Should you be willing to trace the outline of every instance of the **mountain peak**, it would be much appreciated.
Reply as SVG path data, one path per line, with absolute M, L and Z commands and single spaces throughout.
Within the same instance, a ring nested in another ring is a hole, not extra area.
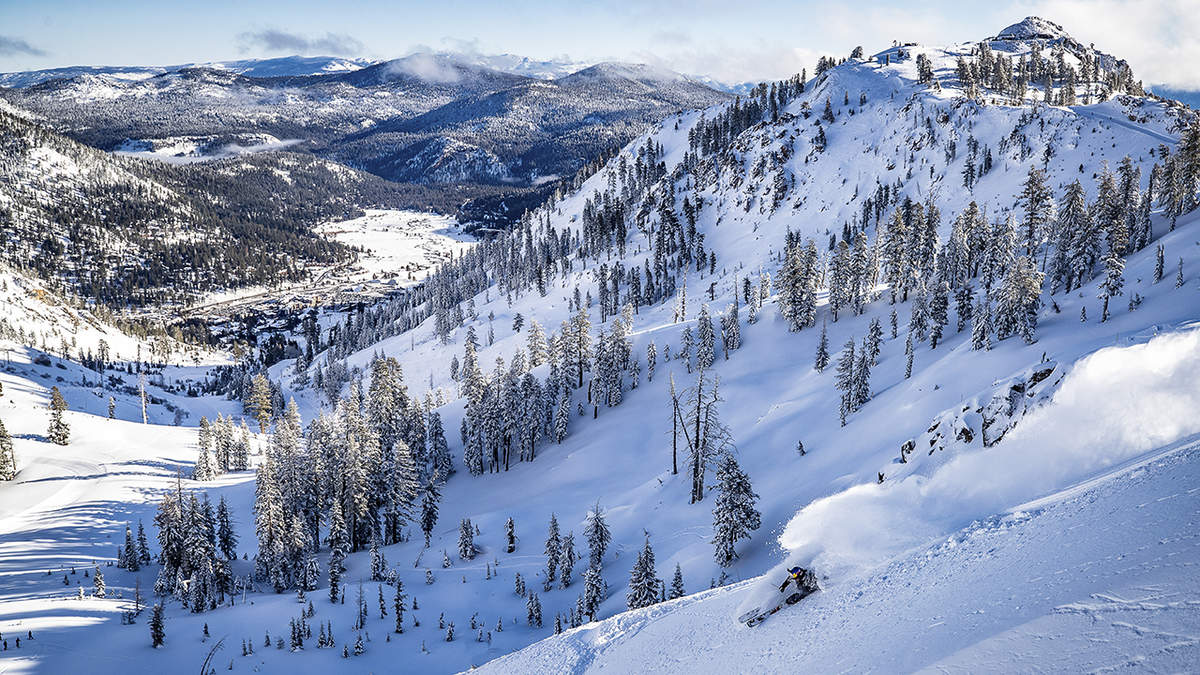
M 1061 25 L 1037 16 L 1030 16 L 1017 23 L 1011 25 L 1002 30 L 995 38 L 999 40 L 1031 40 L 1038 39 L 1042 40 L 1071 39 Z

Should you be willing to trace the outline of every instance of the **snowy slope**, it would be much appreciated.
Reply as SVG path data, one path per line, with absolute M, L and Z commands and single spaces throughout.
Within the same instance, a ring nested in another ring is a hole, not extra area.
M 974 524 L 816 594 L 751 630 L 733 619 L 755 581 L 709 591 L 578 628 L 486 665 L 480 672 L 762 672 L 847 671 L 928 672 L 1099 671 L 1132 669 L 1154 672 L 1188 672 L 1200 656 L 1200 586 L 1197 581 L 1200 457 L 1200 448 L 1194 438 L 1147 454 L 1123 469 Z

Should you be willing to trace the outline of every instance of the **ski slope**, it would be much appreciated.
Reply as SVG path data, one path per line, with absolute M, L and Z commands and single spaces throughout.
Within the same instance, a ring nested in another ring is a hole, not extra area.
M 762 672 L 1107 672 L 1132 669 L 1142 672 L 1184 672 L 1193 668 L 1200 656 L 1200 441 L 1193 435 L 1185 441 L 1146 453 L 1121 469 L 985 519 L 823 590 L 751 629 L 736 622 L 737 610 L 759 581 L 750 581 L 624 614 L 547 639 L 527 649 L 488 664 L 479 672 Z

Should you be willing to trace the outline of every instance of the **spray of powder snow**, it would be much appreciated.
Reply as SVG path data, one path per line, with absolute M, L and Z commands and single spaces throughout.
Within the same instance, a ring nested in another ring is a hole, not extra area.
M 962 454 L 927 475 L 913 475 L 895 483 L 861 485 L 808 505 L 793 518 L 779 540 L 791 552 L 788 563 L 809 567 L 833 580 L 873 567 L 904 552 L 961 529 L 975 520 L 997 514 L 1030 500 L 1053 493 L 1146 452 L 1200 432 L 1200 329 L 1157 337 L 1142 345 L 1103 349 L 1079 361 L 1066 378 L 1050 404 L 1028 414 L 1003 441 L 989 448 Z

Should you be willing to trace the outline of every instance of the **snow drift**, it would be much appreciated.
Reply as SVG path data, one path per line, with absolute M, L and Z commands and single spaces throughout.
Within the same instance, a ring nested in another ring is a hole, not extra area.
M 927 475 L 915 474 L 895 483 L 860 485 L 808 505 L 790 521 L 779 542 L 792 553 L 779 571 L 795 564 L 816 569 L 823 578 L 837 579 L 872 568 L 910 549 L 957 530 L 974 520 L 1001 512 L 1074 483 L 1152 449 L 1200 433 L 1200 386 L 1200 330 L 1193 330 L 1160 336 L 1138 346 L 1105 348 L 1077 362 L 1049 405 L 1031 412 L 998 445 L 961 454 Z M 777 581 L 784 572 L 767 575 L 764 587 Z

